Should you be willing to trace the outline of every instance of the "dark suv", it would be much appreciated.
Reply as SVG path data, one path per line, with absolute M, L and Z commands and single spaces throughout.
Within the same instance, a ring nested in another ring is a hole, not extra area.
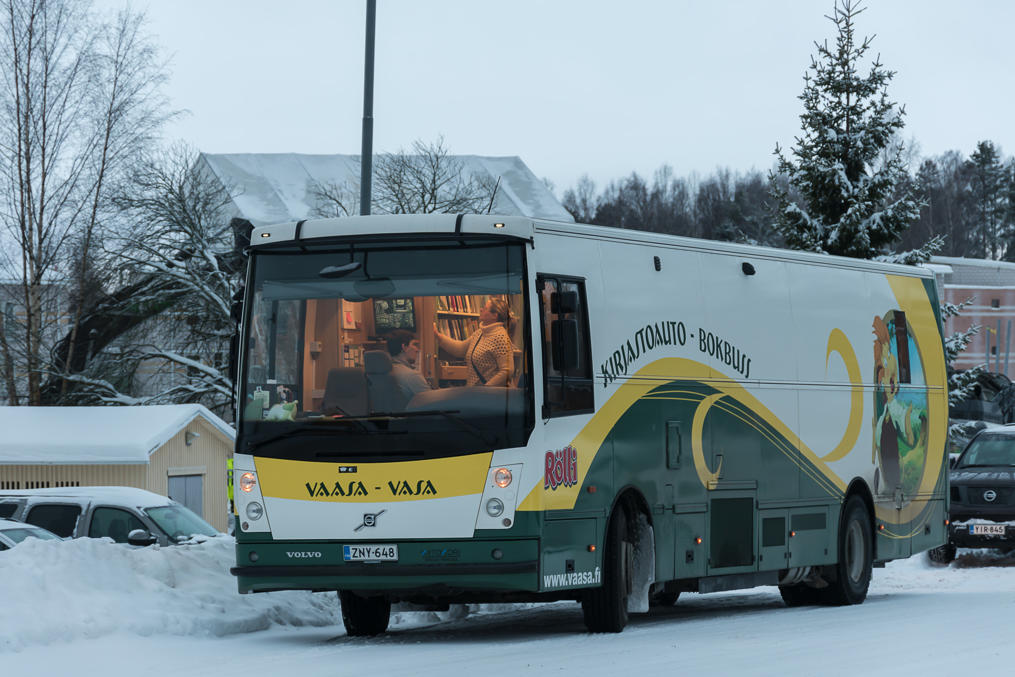
M 950 470 L 950 516 L 949 539 L 946 544 L 930 551 L 929 556 L 934 562 L 947 563 L 954 559 L 957 547 L 982 548 L 1015 548 L 1015 424 L 1003 427 L 994 427 L 983 430 L 971 440 Z

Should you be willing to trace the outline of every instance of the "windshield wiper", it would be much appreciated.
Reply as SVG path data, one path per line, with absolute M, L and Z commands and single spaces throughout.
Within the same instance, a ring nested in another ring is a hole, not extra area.
M 495 438 L 490 438 L 481 430 L 456 414 L 460 414 L 460 410 L 427 410 L 425 411 L 404 412 L 394 415 L 410 417 L 439 415 L 456 424 L 463 430 L 471 434 L 490 447 L 494 446 Z
M 343 419 L 356 421 L 378 419 L 398 419 L 403 418 L 426 417 L 438 415 L 443 417 L 459 426 L 459 428 L 471 434 L 487 445 L 492 447 L 495 442 L 495 438 L 488 437 L 483 431 L 459 416 L 461 410 L 427 410 L 423 411 L 375 412 L 365 416 L 347 417 Z
M 339 418 L 332 421 L 346 421 L 355 424 L 355 428 L 340 427 L 325 428 L 321 427 L 309 428 L 303 427 L 292 429 L 250 440 L 245 440 L 245 448 L 250 449 L 260 447 L 281 440 L 301 436 L 324 437 L 330 437 L 337 434 L 347 434 L 354 431 L 358 432 L 371 433 L 364 424 L 355 418 Z M 313 425 L 323 425 L 318 423 Z

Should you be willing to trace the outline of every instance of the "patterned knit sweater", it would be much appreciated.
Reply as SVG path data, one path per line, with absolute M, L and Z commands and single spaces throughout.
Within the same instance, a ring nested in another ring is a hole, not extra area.
M 514 349 L 509 335 L 503 323 L 492 323 L 482 326 L 465 340 L 458 340 L 442 335 L 438 335 L 440 347 L 458 358 L 464 358 L 467 366 L 467 385 L 507 386 L 513 370 Z

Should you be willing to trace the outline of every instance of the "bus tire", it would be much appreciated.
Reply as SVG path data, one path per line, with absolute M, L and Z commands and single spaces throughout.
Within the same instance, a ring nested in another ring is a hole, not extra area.
M 589 590 L 582 596 L 582 606 L 585 625 L 590 632 L 598 633 L 605 632 L 619 633 L 623 630 L 628 621 L 627 602 L 630 586 L 630 558 L 633 553 L 633 545 L 628 540 L 628 533 L 626 512 L 622 507 L 618 507 L 611 517 L 608 529 L 603 560 L 603 584 L 598 588 Z
M 793 585 L 779 585 L 779 591 L 781 596 L 787 607 L 799 607 L 816 605 L 820 603 L 820 590 L 809 586 L 805 584 L 795 584 Z
M 873 539 L 870 516 L 867 506 L 860 496 L 854 494 L 847 501 L 844 507 L 838 536 L 839 552 L 839 561 L 834 567 L 834 580 L 829 581 L 829 586 L 821 591 L 821 601 L 828 605 L 838 606 L 859 604 L 865 601 L 872 575 L 873 557 Z
M 385 632 L 389 624 L 391 605 L 390 601 L 382 597 L 362 597 L 350 591 L 339 591 L 343 623 L 349 636 L 374 636 Z

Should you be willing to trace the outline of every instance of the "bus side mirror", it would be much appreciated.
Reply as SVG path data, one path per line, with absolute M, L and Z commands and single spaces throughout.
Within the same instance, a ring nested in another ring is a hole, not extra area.
M 238 367 L 238 348 L 239 336 L 238 331 L 234 331 L 230 339 L 228 359 L 228 372 L 229 377 L 235 385 L 238 379 L 237 369 Z
M 577 368 L 579 364 L 579 347 L 577 321 L 572 319 L 555 320 L 551 323 L 552 359 L 554 371 L 562 372 Z
M 558 315 L 575 313 L 578 308 L 578 294 L 574 291 L 568 291 L 566 292 L 555 292 L 551 294 L 551 312 Z

